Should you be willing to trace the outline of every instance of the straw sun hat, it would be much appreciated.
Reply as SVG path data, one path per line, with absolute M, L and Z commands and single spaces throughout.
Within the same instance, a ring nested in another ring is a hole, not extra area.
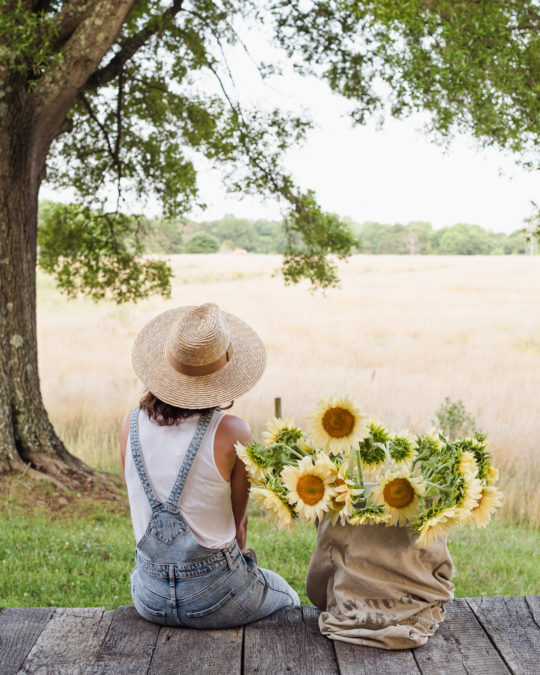
M 260 338 L 250 326 L 236 316 L 221 311 L 216 304 L 207 303 L 197 307 L 185 306 L 169 310 L 159 315 L 146 324 L 137 337 L 133 348 L 132 359 L 134 370 L 139 378 L 153 394 L 166 403 L 182 408 L 193 409 L 212 407 L 229 402 L 252 388 L 262 375 L 266 364 L 265 348 Z

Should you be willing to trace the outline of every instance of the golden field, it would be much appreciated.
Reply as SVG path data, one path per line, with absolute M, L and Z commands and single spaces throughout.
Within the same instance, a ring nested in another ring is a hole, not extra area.
M 284 414 L 301 422 L 319 398 L 335 392 L 351 394 L 363 407 L 393 429 L 420 432 L 430 427 L 445 396 L 463 401 L 481 429 L 488 434 L 505 495 L 504 518 L 538 527 L 540 518 L 540 257 L 459 257 L 355 256 L 341 266 L 342 288 L 311 295 L 306 284 L 287 288 L 275 272 L 280 262 L 278 256 L 188 255 L 170 257 L 176 275 L 171 299 L 153 298 L 135 305 L 95 304 L 85 299 L 68 301 L 55 289 L 53 280 L 38 273 L 38 322 L 39 356 L 44 399 L 54 424 L 71 451 L 96 467 L 117 470 L 118 430 L 125 411 L 136 404 L 143 390 L 130 367 L 131 346 L 138 331 L 154 315 L 174 306 L 212 301 L 247 321 L 259 332 L 268 349 L 267 371 L 255 389 L 236 402 L 232 412 L 246 418 L 258 437 L 265 421 L 273 415 L 273 397 L 282 396 Z

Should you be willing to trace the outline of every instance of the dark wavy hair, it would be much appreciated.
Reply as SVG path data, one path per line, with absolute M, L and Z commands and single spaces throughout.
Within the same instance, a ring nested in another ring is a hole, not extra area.
M 185 421 L 195 414 L 203 414 L 214 410 L 217 406 L 209 407 L 211 408 L 188 409 L 177 407 L 166 403 L 162 401 L 156 396 L 152 392 L 148 391 L 140 401 L 139 405 L 141 409 L 147 412 L 148 416 L 161 426 L 166 426 L 177 425 Z M 220 409 L 227 409 L 232 408 L 233 402 L 229 406 Z

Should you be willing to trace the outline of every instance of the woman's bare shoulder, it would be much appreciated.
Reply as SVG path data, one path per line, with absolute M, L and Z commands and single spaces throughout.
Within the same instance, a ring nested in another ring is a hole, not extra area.
M 229 441 L 232 445 L 237 441 L 244 443 L 250 443 L 252 440 L 252 433 L 250 427 L 246 421 L 239 417 L 229 414 L 225 414 L 220 422 L 218 430 L 219 434 L 224 441 Z

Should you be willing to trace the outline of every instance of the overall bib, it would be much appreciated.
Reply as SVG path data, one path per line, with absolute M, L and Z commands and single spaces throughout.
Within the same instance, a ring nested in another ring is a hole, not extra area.
M 201 415 L 195 432 L 170 494 L 164 504 L 158 500 L 148 477 L 140 449 L 138 427 L 138 407 L 130 416 L 130 446 L 135 466 L 151 508 L 151 517 L 145 533 L 138 543 L 136 551 L 136 565 L 131 574 L 132 597 L 135 608 L 144 619 L 163 625 L 211 629 L 234 627 L 262 618 L 288 605 L 300 606 L 298 595 L 278 574 L 258 567 L 251 557 L 243 555 L 235 540 L 224 549 L 210 549 L 199 544 L 189 526 L 179 511 L 179 502 L 189 473 L 212 418 L 214 411 Z M 201 505 L 206 496 L 201 493 Z

